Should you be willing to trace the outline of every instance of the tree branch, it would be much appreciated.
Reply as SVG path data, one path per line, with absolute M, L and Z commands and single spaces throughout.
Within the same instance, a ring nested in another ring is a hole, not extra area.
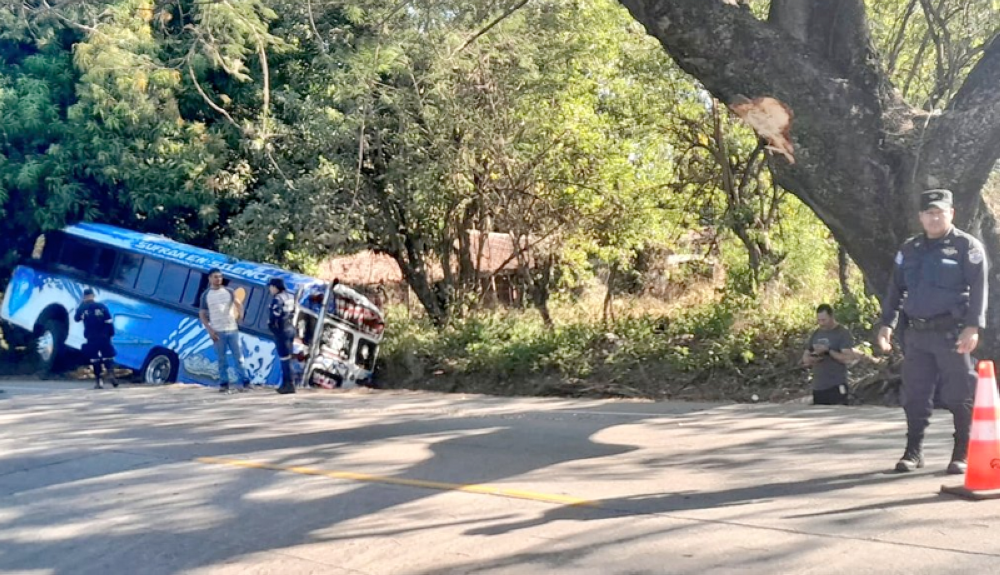
M 769 16 L 769 21 L 812 49 L 817 54 L 823 57 L 845 77 L 850 79 L 874 93 L 886 93 L 888 85 L 883 76 L 869 31 L 863 0 L 772 0 Z
M 504 13 L 499 16 L 467 40 L 463 44 L 455 53 L 462 52 L 479 38 L 491 30 L 491 29 L 528 3 L 531 0 L 521 0 L 516 4 L 507 9 Z
M 956 95 L 941 115 L 930 119 L 924 152 L 920 158 L 915 185 L 926 187 L 948 187 L 954 191 L 960 214 L 964 212 L 973 218 L 980 203 L 979 193 L 991 170 L 1000 156 L 1000 35 L 996 35 L 992 40 Z
M 885 130 L 882 101 L 868 86 L 845 77 L 843 70 L 774 25 L 758 20 L 743 10 L 725 4 L 720 0 L 621 0 L 627 9 L 657 38 L 682 69 L 698 78 L 713 95 L 728 104 L 741 95 L 750 98 L 770 96 L 790 107 L 796 117 L 790 132 L 796 151 L 796 165 L 778 162 L 776 174 L 782 187 L 794 191 L 832 227 L 856 228 L 857 212 L 844 197 L 858 192 L 857 202 L 868 204 L 872 194 L 886 199 L 892 188 L 884 148 Z M 866 161 L 847 170 L 838 168 L 828 160 L 841 155 L 840 150 L 856 150 Z M 874 244 L 889 242 L 895 245 L 895 238 L 885 238 L 885 230 L 873 225 L 870 238 L 862 240 Z M 875 209 L 895 210 L 896 206 L 876 206 Z M 909 234 L 907 230 L 900 230 L 899 235 Z
M 247 134 L 241 125 L 233 119 L 233 117 L 227 111 L 213 101 L 209 95 L 204 90 L 200 84 L 195 73 L 189 53 L 187 60 L 187 69 L 189 73 L 189 77 L 196 90 L 200 95 L 205 103 L 212 109 L 227 119 L 229 123 L 235 127 L 242 136 Z

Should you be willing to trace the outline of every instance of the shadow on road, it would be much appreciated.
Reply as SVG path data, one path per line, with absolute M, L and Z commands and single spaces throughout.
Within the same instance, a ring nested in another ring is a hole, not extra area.
M 731 437 L 731 443 L 708 453 L 699 449 L 697 442 L 704 407 L 679 406 L 674 413 L 653 413 L 614 417 L 604 405 L 503 414 L 463 412 L 446 407 L 402 411 L 389 423 L 373 422 L 386 414 L 351 410 L 350 399 L 317 406 L 309 403 L 259 406 L 207 397 L 203 399 L 143 404 L 125 397 L 118 399 L 81 397 L 56 409 L 37 404 L 12 426 L 25 442 L 49 442 L 45 447 L 0 456 L 0 540 L 16 541 L 16 550 L 0 552 L 0 562 L 13 569 L 36 569 L 59 575 L 115 572 L 140 554 L 145 574 L 178 573 L 201 567 L 226 564 L 248 555 L 306 544 L 352 539 L 386 538 L 446 527 L 467 526 L 466 536 L 496 536 L 560 521 L 595 521 L 631 515 L 665 514 L 748 505 L 762 500 L 812 495 L 901 480 L 879 472 L 844 474 L 801 481 L 773 481 L 727 489 L 661 493 L 598 500 L 599 510 L 564 506 L 551 508 L 528 520 L 509 521 L 510 515 L 486 516 L 470 520 L 430 520 L 416 528 L 368 527 L 363 532 L 331 533 L 331 528 L 435 496 L 441 491 L 367 483 L 338 484 L 338 493 L 309 497 L 310 481 L 326 481 L 267 470 L 228 468 L 203 480 L 194 469 L 212 469 L 192 462 L 197 457 L 228 457 L 260 460 L 279 465 L 312 465 L 329 469 L 344 468 L 338 460 L 382 445 L 424 446 L 427 458 L 388 475 L 398 478 L 466 484 L 498 483 L 557 466 L 585 463 L 600 470 L 592 479 L 627 479 L 637 465 L 660 473 L 677 469 L 741 469 L 794 453 L 804 459 L 817 456 L 816 437 L 800 433 L 746 441 L 747 432 L 770 430 L 744 414 L 713 414 L 714 431 Z M 649 456 L 631 462 L 630 471 L 614 468 L 645 447 L 639 442 L 605 442 L 594 438 L 617 427 L 644 425 L 668 430 L 691 447 L 667 457 Z M 885 440 L 847 429 L 858 421 L 859 412 L 816 411 L 828 424 L 835 456 L 884 446 Z M 95 527 L 68 536 L 44 538 L 19 535 L 90 521 Z M 252 494 L 285 487 L 300 478 L 303 497 L 258 498 Z M 256 423 L 255 410 L 279 409 L 280 424 L 268 428 Z M 547 561 L 545 554 L 509 557 L 508 561 Z M 861 418 L 884 419 L 888 410 L 860 414 Z M 572 549 L 553 553 L 551 560 L 565 561 Z M 782 411 L 759 409 L 759 416 L 774 417 Z M 595 552 L 593 544 L 575 551 L 582 556 Z M 150 498 L 136 498 L 135 490 L 146 490 Z M 472 565 L 456 572 L 478 572 Z M 601 545 L 615 546 L 614 536 Z

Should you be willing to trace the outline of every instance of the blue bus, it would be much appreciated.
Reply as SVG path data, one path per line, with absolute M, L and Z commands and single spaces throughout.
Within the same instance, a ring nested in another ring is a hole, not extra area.
M 93 289 L 98 300 L 108 306 L 114 317 L 116 364 L 133 370 L 141 382 L 156 384 L 174 382 L 219 385 L 217 360 L 211 339 L 198 319 L 200 296 L 208 286 L 207 272 L 214 267 L 223 270 L 227 285 L 243 303 L 244 315 L 239 324 L 245 366 L 254 384 L 278 385 L 282 375 L 273 339 L 267 327 L 270 296 L 266 282 L 275 277 L 283 279 L 288 289 L 300 297 L 303 309 L 296 308 L 296 323 L 302 330 L 300 334 L 310 345 L 317 321 L 330 334 L 309 347 L 314 353 L 331 334 L 339 345 L 349 340 L 350 347 L 337 356 L 339 364 L 326 370 L 340 375 L 336 383 L 343 386 L 370 380 L 384 322 L 381 312 L 365 298 L 351 289 L 338 288 L 348 296 L 339 298 L 342 308 L 366 309 L 366 314 L 332 314 L 328 318 L 305 305 L 317 299 L 316 293 L 326 293 L 332 308 L 336 299 L 329 296 L 338 286 L 273 266 L 238 260 L 226 255 L 177 242 L 163 236 L 140 233 L 104 224 L 82 223 L 40 236 L 31 259 L 16 269 L 4 295 L 0 315 L 5 335 L 15 330 L 34 338 L 42 366 L 51 368 L 67 349 L 80 350 L 84 342 L 82 324 L 70 321 L 87 288 Z

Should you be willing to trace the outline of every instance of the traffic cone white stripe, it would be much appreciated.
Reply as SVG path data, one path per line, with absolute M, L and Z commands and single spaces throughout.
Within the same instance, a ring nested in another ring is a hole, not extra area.
M 970 441 L 987 441 L 992 442 L 1000 440 L 997 427 L 994 422 L 986 421 L 977 421 L 973 423 L 970 434 Z
M 989 409 L 996 407 L 994 401 L 994 392 L 996 384 L 994 378 L 984 378 L 980 377 L 977 384 L 974 405 L 976 409 L 984 408 Z

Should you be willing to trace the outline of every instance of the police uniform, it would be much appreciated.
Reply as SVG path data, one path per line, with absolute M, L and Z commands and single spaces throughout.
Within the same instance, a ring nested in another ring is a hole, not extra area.
M 272 298 L 269 308 L 269 319 L 268 326 L 275 339 L 277 352 L 280 360 L 282 375 L 282 384 L 277 390 L 281 393 L 294 393 L 295 389 L 291 371 L 291 357 L 293 349 L 295 334 L 293 319 L 295 304 L 294 297 L 285 288 L 283 281 L 277 278 L 270 281 L 269 285 L 275 287 L 279 290 Z
M 906 336 L 903 345 L 903 405 L 907 420 L 907 448 L 896 468 L 901 472 L 923 466 L 922 445 L 924 434 L 933 410 L 936 386 L 940 386 L 940 401 L 953 415 L 955 430 L 955 444 L 948 472 L 964 473 L 977 376 L 970 355 L 956 353 L 956 342 L 963 327 L 985 328 L 987 297 L 987 263 L 982 242 L 953 226 L 943 237 L 932 239 L 923 234 L 907 239 L 896 256 L 892 277 L 883 305 L 882 324 L 894 328 L 900 317 L 905 323 Z M 921 194 L 921 211 L 938 207 L 951 208 L 951 193 L 946 190 L 931 190 Z
M 111 373 L 113 360 L 116 354 L 111 340 L 114 334 L 113 317 L 106 305 L 92 300 L 84 300 L 75 312 L 74 320 L 78 322 L 82 321 L 84 325 L 84 336 L 86 341 L 81 351 L 93 366 L 96 381 L 95 388 L 102 389 L 102 368 Z M 84 292 L 85 297 L 93 295 L 93 291 L 89 289 Z M 119 387 L 113 377 L 111 382 L 114 387 Z

